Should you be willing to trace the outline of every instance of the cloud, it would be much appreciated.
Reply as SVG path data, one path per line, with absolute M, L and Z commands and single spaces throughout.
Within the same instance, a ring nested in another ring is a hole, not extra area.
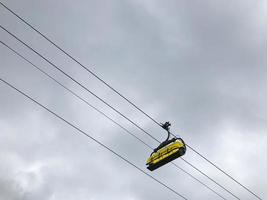
M 187 142 L 227 171 L 262 197 L 266 196 L 263 187 L 267 181 L 263 174 L 267 163 L 265 158 L 266 106 L 266 56 L 266 2 L 237 1 L 233 2 L 213 1 L 192 2 L 184 1 L 106 1 L 102 2 L 82 1 L 73 5 L 73 1 L 59 2 L 52 1 L 34 2 L 29 0 L 22 3 L 11 1 L 5 3 L 46 34 L 110 84 L 160 122 L 171 121 L 173 132 L 182 136 Z M 106 151 L 40 108 L 1 84 L 0 113 L 0 157 L 1 161 L 0 174 L 0 199 L 58 199 L 138 199 L 178 199 L 173 194 Z M 0 72 L 1 76 L 84 130 L 109 146 L 145 170 L 145 160 L 149 154 L 149 150 L 122 130 L 85 105 L 1 46 L 0 51 Z M 166 133 L 161 130 L 147 118 L 89 75 L 37 35 L 1 8 L 1 24 L 14 32 L 78 80 L 136 122 L 155 137 L 161 140 L 165 139 Z M 70 81 L 39 58 L 17 43 L 4 32 L 0 31 L 1 38 L 28 58 L 73 90 L 106 113 L 153 147 L 157 146 L 156 142 Z M 190 199 L 220 199 L 180 171 L 168 165 L 152 174 Z M 253 199 L 248 193 L 221 174 L 189 150 L 185 158 L 244 199 Z M 228 198 L 233 198 L 178 159 L 177 163 Z

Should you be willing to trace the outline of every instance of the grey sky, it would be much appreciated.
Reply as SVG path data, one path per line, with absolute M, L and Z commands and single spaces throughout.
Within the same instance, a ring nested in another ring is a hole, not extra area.
M 267 165 L 266 152 L 267 132 L 267 92 L 266 87 L 267 65 L 267 3 L 263 1 L 186 1 L 154 1 L 150 0 L 104 1 L 39 1 L 27 0 L 23 1 L 5 0 L 4 3 L 66 50 L 156 119 L 163 122 L 168 120 L 172 122 L 172 131 L 182 136 L 186 142 L 197 149 L 263 198 L 267 199 L 266 187 L 267 179 L 265 172 Z M 1 83 L 0 88 L 0 200 L 27 200 L 38 199 L 42 200 L 107 199 L 143 200 L 148 199 L 178 199 L 175 195 L 122 161 L 95 143 L 80 135 L 76 131 Z M 0 76 L 16 86 L 109 146 L 145 170 L 145 162 L 150 153 L 147 148 L 110 122 L 78 100 L 0 44 Z M 165 133 L 149 120 L 99 82 L 0 6 L 0 24 L 24 40 L 90 89 L 113 105 L 160 140 L 166 139 Z M 119 122 L 152 146 L 157 146 L 155 142 L 69 80 L 0 29 L 0 39 L 17 50 L 33 62 Z M 217 196 L 171 165 L 167 165 L 151 174 L 178 191 L 189 199 L 220 199 Z M 184 157 L 244 200 L 256 199 L 189 150 Z M 228 199 L 235 199 L 195 171 L 179 159 L 175 162 L 213 188 Z

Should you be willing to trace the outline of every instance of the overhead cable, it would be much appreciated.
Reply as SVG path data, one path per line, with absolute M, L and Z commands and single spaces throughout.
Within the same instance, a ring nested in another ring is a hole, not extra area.
M 0 82 L 1 81 L 5 84 L 11 88 L 15 90 L 21 94 L 25 97 L 44 109 L 59 119 L 78 131 L 81 134 L 92 140 L 101 146 L 115 155 L 119 158 L 133 167 L 142 173 L 149 177 L 163 186 L 172 192 L 176 195 L 180 197 L 185 200 L 189 200 L 181 194 L 167 185 L 145 171 L 130 161 L 126 158 L 122 156 L 118 153 L 113 150 L 109 147 L 96 139 L 90 135 L 86 132 L 80 129 L 80 128 L 68 121 L 64 118 L 39 102 L 20 90 L 16 87 L 4 80 L 5 79 L 0 78 Z
M 19 19 L 49 42 L 66 55 L 83 68 L 88 72 L 91 74 L 108 87 L 133 106 L 159 126 L 161 126 L 161 124 L 156 120 L 145 112 L 135 104 L 123 95 L 117 90 L 115 89 L 106 82 L 95 73 L 76 59 L 49 38 L 29 23 L 8 7 L 3 3 L 0 0 L 0 4 L 11 13 Z M 202 158 L 209 163 L 228 177 L 236 183 L 242 187 L 254 196 L 260 200 L 262 200 L 259 196 L 246 186 L 244 185 L 234 178 L 228 173 L 222 169 L 220 167 L 193 148 L 191 146 L 187 145 L 187 146 Z
M 91 91 L 86 87 L 80 83 L 71 76 L 65 72 L 56 65 L 49 60 L 45 57 L 39 53 L 27 44 L 16 36 L 1 25 L 0 26 L 0 27 L 10 35 L 20 42 L 36 54 L 42 58 L 52 66 L 59 71 L 69 78 L 84 89 L 94 96 L 117 113 L 127 120 L 143 132 L 159 143 L 161 142 L 134 122 L 119 111 L 115 108 L 109 104 L 101 98 Z M 237 195 L 233 195 L 233 193 L 228 190 L 225 190 L 231 195 L 239 200 L 240 199 L 235 196 Z M 224 187 L 222 187 L 219 185 L 222 189 L 224 189 Z M 216 183 L 216 181 L 213 182 Z
M 122 129 L 127 133 L 142 143 L 151 150 L 153 150 L 153 148 L 138 137 L 123 126 L 117 122 L 107 115 L 102 111 L 91 104 L 86 100 L 70 89 L 61 83 L 53 77 L 36 65 L 30 61 L 22 55 L 8 45 L 2 41 L 0 41 L 1 45 L 2 44 L 15 54 L 31 65 L 36 69 L 49 78 L 62 87 L 80 100 L 93 109 L 118 126 Z M 177 168 L 179 169 L 189 176 L 208 189 L 214 193 L 221 198 L 225 200 L 227 199 L 206 184 L 194 176 L 190 173 L 185 170 L 173 162 L 172 161 L 172 165 Z

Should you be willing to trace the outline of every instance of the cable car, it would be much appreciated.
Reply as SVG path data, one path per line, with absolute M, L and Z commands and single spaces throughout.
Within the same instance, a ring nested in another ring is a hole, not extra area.
M 166 140 L 159 145 L 151 154 L 146 163 L 147 167 L 150 171 L 152 171 L 174 160 L 175 159 L 184 155 L 186 151 L 186 146 L 184 142 L 181 138 L 177 138 L 175 137 L 171 139 L 169 139 L 170 133 L 169 128 L 171 124 L 167 122 L 161 126 L 168 132 L 168 136 Z

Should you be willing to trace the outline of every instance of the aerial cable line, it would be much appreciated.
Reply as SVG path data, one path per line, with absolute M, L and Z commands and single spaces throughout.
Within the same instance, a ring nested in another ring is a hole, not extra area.
M 107 115 L 102 111 L 91 104 L 86 100 L 80 96 L 72 90 L 68 88 L 68 87 L 64 85 L 46 72 L 36 65 L 19 53 L 2 41 L 0 39 L 0 43 L 6 47 L 18 56 L 27 62 L 31 65 L 36 69 L 55 82 L 73 95 L 80 100 L 99 113 L 108 119 L 121 128 L 129 134 L 134 137 L 145 145 L 145 146 L 150 147 L 149 145 L 139 138 L 129 131 L 124 127 Z
M 133 106 L 159 126 L 161 126 L 162 125 L 158 122 L 156 120 L 141 109 L 131 101 L 111 86 L 101 78 L 85 66 L 72 56 L 64 50 L 58 45 L 42 33 L 29 23 L 8 7 L 0 1 L 0 4 L 11 13 L 23 22 L 49 42 L 66 55 L 83 68 L 88 72 L 91 74 L 108 87 Z M 202 158 L 213 166 L 224 174 L 229 178 L 242 187 L 254 196 L 259 199 L 262 200 L 261 198 L 247 187 L 242 184 L 230 175 L 225 171 L 201 154 L 196 150 L 187 144 L 188 147 L 194 152 Z
M 213 166 L 218 170 L 221 172 L 236 183 L 253 195 L 255 197 L 260 200 L 264 200 L 261 198 L 253 192 L 247 187 L 242 184 L 230 175 L 215 164 L 200 153 L 192 147 L 187 144 L 185 145 L 188 147 L 194 152 L 202 158 Z M 181 158 L 182 160 L 195 169 L 205 176 L 218 185 L 220 185 L 220 184 L 212 179 L 208 176 L 193 165 L 187 161 L 183 158 Z M 236 195 L 232 194 L 234 196 L 238 199 L 239 199 Z M 172 137 L 173 136 L 175 135 L 171 133 Z
M 86 87 L 71 76 L 65 72 L 60 68 L 45 57 L 31 47 L 12 33 L 5 28 L 1 25 L 0 26 L 1 30 L 2 29 L 25 46 L 36 54 L 47 62 L 52 66 L 63 74 L 81 87 L 99 100 L 103 103 L 109 107 L 114 111 L 120 115 L 131 123 L 139 129 L 148 135 L 156 141 L 160 143 L 160 141 L 137 124 L 125 115 L 109 104 Z
M 204 176 L 217 185 L 226 191 L 230 194 L 237 199 L 241 200 L 240 199 L 240 198 L 234 194 L 222 185 L 210 177 L 205 173 L 200 170 L 192 164 L 183 158 L 181 158 L 182 160 L 197 171 Z
M 87 88 L 72 77 L 66 73 L 61 69 L 53 63 L 39 53 L 16 36 L 6 29 L 1 25 L 0 24 L 0 28 L 1 28 L 13 37 L 24 45 L 36 54 L 42 58 L 52 66 L 58 70 L 62 73 L 80 86 L 98 99 L 113 110 L 117 113 L 119 114 L 138 128 L 153 139 L 159 143 L 161 142 L 158 140 L 153 136 L 138 125 L 134 122 L 119 111 L 113 107 L 105 101 L 99 97 L 94 93 Z M 233 193 L 226 189 L 226 191 L 234 197 L 238 199 Z M 217 185 L 219 186 L 224 189 L 226 188 L 222 187 L 221 186 L 221 185 Z M 216 183 L 216 181 L 214 181 L 212 182 Z M 212 180 L 211 177 L 210 179 Z
M 150 119 L 154 122 L 161 127 L 161 124 L 158 122 L 153 118 L 132 102 L 109 84 L 101 78 L 95 73 L 72 56 L 58 45 L 42 33 L 29 23 L 12 10 L 0 1 L 0 4 L 11 13 L 21 20 L 23 22 L 40 35 L 49 42 L 63 53 L 70 58 L 84 69 L 100 81 L 117 94 L 124 99 L 133 106 Z
M 58 45 L 42 33 L 29 23 L 13 11 L 4 4 L 1 1 L 0 3 L 1 5 L 18 18 L 32 29 L 40 35 L 46 40 L 48 41 L 54 46 L 71 59 L 92 75 L 109 88 L 116 93 L 141 112 L 153 121 L 160 126 L 161 126 L 159 122 L 158 122 L 149 115 L 146 113 L 136 105 L 118 91 L 111 86 L 111 85 L 106 82 L 95 73 L 72 56 Z
M 107 115 L 102 111 L 97 108 L 88 102 L 88 101 L 81 97 L 76 93 L 58 81 L 46 72 L 30 61 L 22 55 L 12 48 L 2 41 L 0 41 L 0 43 L 6 47 L 15 54 L 24 60 L 31 65 L 36 69 L 55 82 L 65 89 L 80 100 L 99 113 L 111 121 L 133 137 L 138 140 L 151 150 L 153 150 L 153 148 L 138 137 L 120 124 Z M 176 164 L 177 163 L 172 162 L 173 166 L 174 166 L 182 171 L 189 176 L 214 193 L 221 198 L 225 200 L 227 199 L 210 187 L 206 184 L 191 174 Z
M 161 127 L 161 124 L 158 122 L 152 117 L 145 112 L 131 101 L 123 95 L 117 90 L 115 89 L 106 82 L 95 73 L 87 67 L 81 63 L 76 59 L 64 50 L 58 45 L 42 33 L 30 24 L 16 13 L 0 1 L 0 4 L 10 12 L 31 28 L 45 39 L 70 58 L 79 65 L 96 78 L 120 96 L 146 116 L 154 122 Z M 213 166 L 231 179 L 239 185 L 245 189 L 259 199 L 262 200 L 262 199 L 253 192 L 247 187 L 242 184 L 230 175 L 215 164 L 211 161 L 201 154 L 196 150 L 187 144 L 188 147 L 197 154 Z
M 185 200 L 189 200 L 188 199 L 178 192 L 159 180 L 153 176 L 146 172 L 142 169 L 130 161 L 126 158 L 122 156 L 118 153 L 113 150 L 109 147 L 104 144 L 93 137 L 86 132 L 82 130 L 58 114 L 51 110 L 47 107 L 40 103 L 36 100 L 31 97 L 17 88 L 3 79 L 1 77 L 0 80 L 1 81 L 5 84 L 11 88 L 15 90 L 21 94 L 25 97 L 41 107 L 47 111 L 52 114 L 59 119 L 78 131 L 81 135 L 82 134 L 88 138 L 89 138 L 95 142 L 121 159 L 142 173 L 146 175 L 166 188 L 172 192 L 176 195 L 180 197 Z

